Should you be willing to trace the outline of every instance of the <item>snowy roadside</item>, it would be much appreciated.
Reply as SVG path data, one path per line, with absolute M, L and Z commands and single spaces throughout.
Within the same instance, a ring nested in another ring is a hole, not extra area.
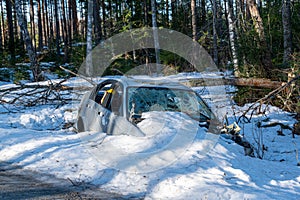
M 75 133 L 72 128 L 63 129 L 64 124 L 74 122 L 76 115 L 76 110 L 71 103 L 58 108 L 48 105 L 37 106 L 14 113 L 7 112 L 0 115 L 0 162 L 5 162 L 20 166 L 27 170 L 35 171 L 52 175 L 58 178 L 68 179 L 77 184 L 91 184 L 107 191 L 121 194 L 130 197 L 144 197 L 148 199 L 286 199 L 300 199 L 300 168 L 297 164 L 296 154 L 300 149 L 300 136 L 292 138 L 290 129 L 282 129 L 283 135 L 278 135 L 279 126 L 259 128 L 255 125 L 259 122 L 265 124 L 273 122 L 279 122 L 288 126 L 292 126 L 294 120 L 290 114 L 270 106 L 266 115 L 255 115 L 250 123 L 243 123 L 241 127 L 246 138 L 255 145 L 255 139 L 261 131 L 264 143 L 267 148 L 262 159 L 245 156 L 243 148 L 229 139 L 212 135 L 217 142 L 212 150 L 204 154 L 202 153 L 211 143 L 211 138 L 196 137 L 183 156 L 173 164 L 149 173 L 135 173 L 117 170 L 103 165 L 89 150 L 88 146 L 95 145 L 91 141 L 82 139 L 79 134 Z M 219 102 L 215 108 L 223 113 L 228 112 L 229 122 L 233 121 L 236 116 L 248 106 L 240 107 L 223 101 L 216 97 L 218 87 L 211 87 L 207 93 L 200 88 L 195 88 L 206 99 L 213 99 L 215 104 Z M 137 142 L 134 137 L 126 136 L 110 136 L 112 140 L 120 144 Z M 167 126 L 171 129 L 174 125 L 170 124 Z M 99 137 L 106 135 L 100 133 Z

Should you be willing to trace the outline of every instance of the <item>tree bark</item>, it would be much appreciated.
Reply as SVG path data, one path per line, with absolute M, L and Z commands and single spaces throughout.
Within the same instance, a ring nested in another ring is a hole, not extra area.
M 213 59 L 216 65 L 218 65 L 218 45 L 217 38 L 218 40 L 217 29 L 218 24 L 217 21 L 217 3 L 216 1 L 218 0 L 213 0 Z
M 78 27 L 77 23 L 78 25 L 77 10 L 77 5 L 76 0 L 69 0 L 71 1 L 72 15 L 72 24 L 73 34 L 73 38 L 78 35 Z
M 96 44 L 100 44 L 100 43 L 102 39 L 102 35 L 101 22 L 99 10 L 100 8 L 99 0 L 93 0 L 94 2 L 94 26 L 95 40 Z
M 35 14 L 34 9 L 33 0 L 30 0 L 30 19 L 31 29 L 33 44 L 34 49 L 36 52 L 36 42 L 35 37 L 36 39 L 36 33 L 34 19 Z
M 4 16 L 3 1 L 1 1 L 1 24 L 2 38 L 2 42 L 1 40 L 3 47 L 2 45 L 2 50 L 5 45 L 5 36 L 6 38 L 5 31 L 5 27 Z
M 291 58 L 292 50 L 292 40 L 291 21 L 291 1 L 289 0 L 282 0 L 282 15 L 283 33 L 284 51 L 283 60 L 283 64 L 287 65 L 289 62 Z
M 40 0 L 37 1 L 38 7 L 38 47 L 39 51 L 41 51 L 43 47 L 43 37 L 42 22 L 41 9 L 41 5 Z
M 65 0 L 61 0 L 61 2 L 62 8 L 61 6 L 62 12 L 62 24 L 63 34 L 64 50 L 64 62 L 68 62 L 69 60 L 69 41 L 68 38 L 69 40 L 68 32 L 69 34 L 68 28 L 69 28 L 67 24 L 66 15 L 66 11 Z
M 56 52 L 59 59 L 60 56 L 60 26 L 58 12 L 58 4 L 57 0 L 54 0 L 54 11 L 55 19 L 56 35 Z
M 91 53 L 92 49 L 92 36 L 93 14 L 93 0 L 88 0 L 88 5 L 87 22 L 87 40 L 86 57 L 86 61 L 85 72 L 87 76 L 91 76 L 93 72 L 92 71 L 92 57 Z
M 160 53 L 160 48 L 158 36 L 157 27 L 157 23 L 156 6 L 156 0 L 151 0 L 151 4 L 152 18 L 152 24 L 153 32 L 154 44 L 155 50 L 156 66 L 157 74 L 161 74 L 160 59 L 159 55 Z
M 235 19 L 233 13 L 233 4 L 232 0 L 227 0 L 227 14 L 228 22 L 229 38 L 231 50 L 232 58 L 233 59 L 234 75 L 235 77 L 239 77 L 240 76 L 240 72 L 238 66 L 238 61 L 236 48 L 236 44 L 235 23 Z
M 31 38 L 30 37 L 27 27 L 27 25 L 26 18 L 24 18 L 21 7 L 21 0 L 15 0 L 15 8 L 17 13 L 18 23 L 22 32 L 24 42 L 25 42 L 27 52 L 29 56 L 31 64 L 31 69 L 33 73 L 34 81 L 40 81 L 44 79 L 44 78 L 41 72 L 40 67 L 37 61 L 36 54 L 33 47 Z
M 271 79 L 255 78 L 224 78 L 226 79 L 220 78 L 212 78 L 202 79 L 194 78 L 196 79 L 192 79 L 186 80 L 189 82 L 187 83 L 182 83 L 193 87 L 202 86 L 209 86 L 228 85 L 240 86 L 251 87 L 257 87 L 262 88 L 275 89 L 280 87 L 285 84 L 285 82 L 275 81 L 269 80 Z
M 12 9 L 12 5 L 11 0 L 6 0 L 6 5 L 7 17 L 8 33 L 9 37 L 9 41 L 8 46 L 11 58 L 10 60 L 13 64 L 15 61 L 15 46 L 14 37 L 13 24 Z
M 42 19 L 43 35 L 43 39 L 44 45 L 48 45 L 48 37 L 47 33 L 48 25 L 46 18 L 46 14 L 48 7 L 46 10 L 45 7 L 46 9 L 45 4 L 45 0 L 42 0 Z
M 206 23 L 206 4 L 205 0 L 201 0 L 201 27 L 204 27 Z
M 52 35 L 53 31 L 52 27 L 52 23 L 51 21 L 53 20 L 49 20 L 48 11 L 48 5 L 47 0 L 43 0 L 45 1 L 45 8 L 44 6 L 45 11 L 46 29 L 47 40 L 46 38 L 48 47 L 49 48 L 53 38 L 53 33 Z
M 106 14 L 106 9 L 105 2 L 106 1 L 102 0 L 102 23 L 103 21 L 102 25 L 103 23 L 102 28 L 103 34 L 102 34 L 105 39 L 107 35 L 106 30 L 106 25 L 105 24 L 106 20 L 106 16 L 105 12 Z
M 262 48 L 263 50 L 263 55 L 261 55 L 261 61 L 263 66 L 265 70 L 265 75 L 269 77 L 270 73 L 266 73 L 267 71 L 270 72 L 273 67 L 270 51 L 269 51 L 265 36 L 263 22 L 256 4 L 255 1 L 256 0 L 247 0 L 248 7 L 252 20 L 254 24 L 255 31 L 257 32 L 259 38 L 259 42 L 258 46 Z
M 194 41 L 197 41 L 197 21 L 196 17 L 197 19 L 196 10 L 196 0 L 191 0 L 191 5 L 192 21 L 192 37 Z

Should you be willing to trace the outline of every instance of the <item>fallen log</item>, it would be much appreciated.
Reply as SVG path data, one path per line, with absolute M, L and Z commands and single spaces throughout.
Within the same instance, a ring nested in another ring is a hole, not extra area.
M 269 79 L 257 78 L 190 78 L 192 79 L 181 80 L 184 84 L 192 87 L 205 86 L 209 86 L 228 85 L 241 86 L 256 87 L 272 89 L 275 89 L 280 87 L 285 84 L 287 82 L 273 81 Z
M 275 89 L 280 87 L 285 84 L 287 83 L 285 82 L 275 81 L 269 80 L 271 79 L 255 78 L 231 78 L 227 79 L 224 79 L 230 84 L 228 85 L 243 86 L 258 87 L 262 88 Z

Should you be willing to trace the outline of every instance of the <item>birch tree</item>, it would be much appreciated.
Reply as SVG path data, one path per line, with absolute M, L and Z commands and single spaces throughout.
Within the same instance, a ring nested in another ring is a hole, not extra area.
M 17 15 L 18 23 L 22 32 L 23 40 L 26 46 L 27 53 L 28 53 L 31 64 L 31 69 L 33 73 L 34 82 L 35 81 L 40 81 L 44 79 L 44 78 L 41 72 L 40 67 L 37 61 L 36 54 L 33 47 L 31 38 L 30 37 L 27 27 L 27 24 L 26 19 L 23 15 L 23 14 L 21 6 L 21 0 L 15 0 L 15 7 Z
M 197 21 L 196 17 L 197 19 L 196 15 L 197 17 L 196 12 L 196 0 L 191 0 L 191 6 L 192 22 L 192 30 L 193 40 L 196 41 L 197 41 Z
M 235 77 L 239 77 L 240 73 L 238 66 L 238 61 L 236 47 L 236 42 L 235 25 L 235 19 L 233 13 L 233 1 L 231 0 L 227 0 L 227 15 L 229 35 L 229 39 L 231 50 L 232 57 L 234 69 L 234 73 Z
M 92 48 L 92 40 L 93 22 L 93 0 L 88 0 L 88 6 L 87 23 L 87 35 L 86 39 L 87 43 L 86 54 L 86 64 L 85 68 L 86 70 L 85 72 L 87 76 L 91 76 L 92 74 L 92 54 L 91 56 Z

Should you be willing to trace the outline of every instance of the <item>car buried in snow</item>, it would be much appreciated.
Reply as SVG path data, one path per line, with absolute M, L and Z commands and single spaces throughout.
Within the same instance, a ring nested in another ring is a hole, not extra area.
M 215 117 L 209 107 L 197 93 L 191 89 L 177 82 L 171 81 L 167 79 L 135 77 L 115 76 L 102 78 L 99 84 L 93 88 L 90 92 L 86 93 L 80 103 L 76 125 L 77 131 L 80 132 L 91 131 L 104 132 L 110 135 L 121 135 L 123 134 L 137 136 L 144 136 L 144 134 L 137 125 L 142 121 L 145 113 L 154 112 L 179 112 L 196 121 L 202 127 L 208 127 L 210 123 L 211 119 Z

